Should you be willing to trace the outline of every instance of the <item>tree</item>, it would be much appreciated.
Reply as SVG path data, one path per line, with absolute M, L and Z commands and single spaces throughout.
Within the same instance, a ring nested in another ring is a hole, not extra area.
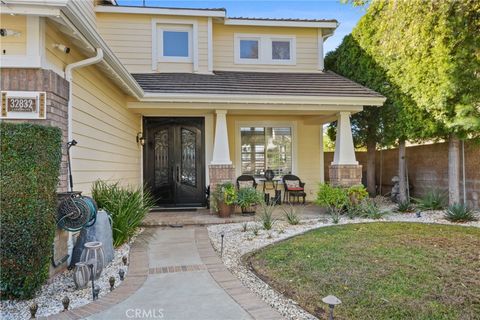
M 373 59 L 376 65 L 384 71 L 389 82 L 400 94 L 399 98 L 412 100 L 414 105 L 406 104 L 400 115 L 410 120 L 421 119 L 424 115 L 429 120 L 425 123 L 414 121 L 397 121 L 408 126 L 404 135 L 395 130 L 400 141 L 413 137 L 418 138 L 430 136 L 449 140 L 449 203 L 459 202 L 459 156 L 458 143 L 460 139 L 480 137 L 480 34 L 480 2 L 475 0 L 441 1 L 426 2 L 421 0 L 399 1 L 378 0 L 370 3 L 367 11 L 353 31 L 352 36 L 362 50 Z M 346 1 L 355 3 L 359 1 Z

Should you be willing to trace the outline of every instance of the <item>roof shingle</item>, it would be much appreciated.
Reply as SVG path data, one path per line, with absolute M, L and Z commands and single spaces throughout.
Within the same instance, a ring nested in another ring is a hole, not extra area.
M 359 84 L 330 71 L 322 73 L 283 73 L 249 72 L 216 71 L 212 74 L 170 73 L 154 73 L 132 74 L 136 80 L 145 92 L 156 93 L 215 94 L 256 95 L 281 95 L 304 96 L 333 96 L 356 97 L 384 97 L 378 93 Z

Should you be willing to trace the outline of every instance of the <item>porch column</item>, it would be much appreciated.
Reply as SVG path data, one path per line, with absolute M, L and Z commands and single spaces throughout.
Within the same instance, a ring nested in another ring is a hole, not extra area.
M 230 152 L 229 147 L 227 125 L 226 118 L 227 110 L 216 110 L 216 119 L 215 134 L 212 160 L 209 166 L 210 194 L 212 194 L 218 184 L 230 181 L 233 182 L 235 179 L 235 169 L 230 158 Z M 210 196 L 210 203 L 214 199 Z
M 333 185 L 342 186 L 349 186 L 361 184 L 362 174 L 362 167 L 356 160 L 352 134 L 350 120 L 350 112 L 341 112 L 338 114 L 337 125 L 337 130 L 335 146 L 334 158 L 329 168 L 330 183 Z

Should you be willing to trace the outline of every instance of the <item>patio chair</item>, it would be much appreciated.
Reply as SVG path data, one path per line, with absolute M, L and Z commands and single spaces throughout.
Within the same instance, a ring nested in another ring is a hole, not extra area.
M 251 187 L 255 189 L 257 188 L 257 182 L 256 182 L 254 177 L 250 175 L 242 175 L 237 178 L 236 183 L 237 189 Z
M 300 178 L 294 175 L 288 174 L 283 176 L 282 180 L 284 185 L 284 201 L 285 203 L 288 199 L 289 204 L 290 202 L 291 197 L 297 198 L 297 201 L 299 204 L 301 196 L 303 199 L 303 204 L 305 204 L 306 198 L 306 193 L 304 188 L 305 184 L 305 183 L 302 182 Z

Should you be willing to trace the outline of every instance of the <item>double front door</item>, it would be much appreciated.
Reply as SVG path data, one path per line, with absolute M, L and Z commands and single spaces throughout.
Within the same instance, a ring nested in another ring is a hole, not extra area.
M 172 118 L 146 117 L 144 121 L 145 144 L 144 149 L 144 181 L 156 200 L 158 207 L 196 207 L 205 205 L 205 184 L 204 127 L 204 118 Z

